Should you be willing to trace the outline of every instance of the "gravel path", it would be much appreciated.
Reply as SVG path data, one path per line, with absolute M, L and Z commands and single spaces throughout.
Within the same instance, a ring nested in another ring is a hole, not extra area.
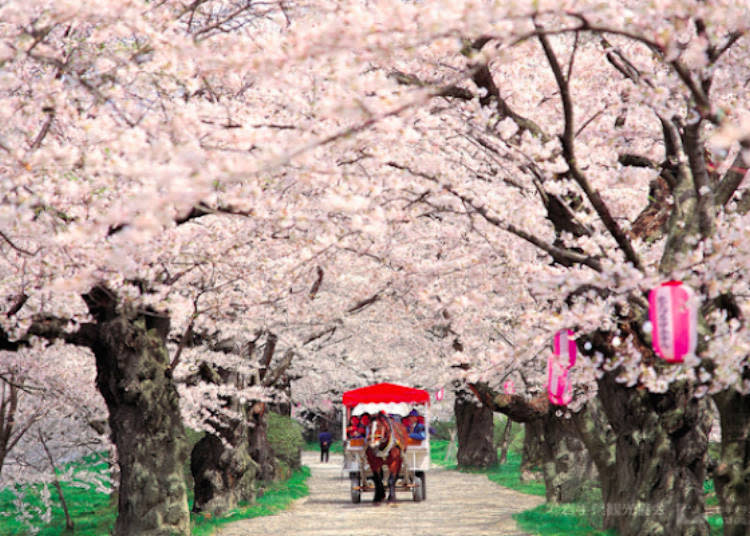
M 485 475 L 464 473 L 446 470 L 437 467 L 431 468 L 426 477 L 427 500 L 415 503 L 410 492 L 399 492 L 395 505 L 384 504 L 376 506 L 371 503 L 373 493 L 364 493 L 360 504 L 351 504 L 349 479 L 342 474 L 342 455 L 332 455 L 328 464 L 320 463 L 317 452 L 303 452 L 303 463 L 311 468 L 311 476 L 308 480 L 310 495 L 296 501 L 285 512 L 276 515 L 235 522 L 215 532 L 216 536 L 460 536 L 523 536 L 510 515 L 531 508 L 543 502 L 543 498 L 523 494 L 501 487 L 489 481 Z

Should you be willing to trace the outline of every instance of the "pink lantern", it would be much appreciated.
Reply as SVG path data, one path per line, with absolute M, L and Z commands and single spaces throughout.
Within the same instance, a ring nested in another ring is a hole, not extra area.
M 695 350 L 697 342 L 697 305 L 693 291 L 679 281 L 669 281 L 650 291 L 649 298 L 649 316 L 652 326 L 652 342 L 655 352 L 662 358 L 671 363 L 678 363 L 683 361 L 685 355 L 692 354 Z
M 568 376 L 569 369 L 558 361 L 557 356 L 551 355 L 548 361 L 548 381 L 547 385 L 548 391 L 548 396 L 551 403 L 556 405 L 565 406 L 571 402 L 572 398 L 572 386 Z
M 507 380 L 503 385 L 504 390 L 506 394 L 515 394 L 514 382 L 511 380 Z
M 444 395 L 444 388 L 442 388 L 435 392 L 434 396 L 436 401 L 440 401 L 443 399 Z
M 573 331 L 569 330 L 561 330 L 556 333 L 554 337 L 553 350 L 554 355 L 557 356 L 560 363 L 565 365 L 569 369 L 575 365 L 577 353 L 577 347 L 575 339 L 573 337 Z

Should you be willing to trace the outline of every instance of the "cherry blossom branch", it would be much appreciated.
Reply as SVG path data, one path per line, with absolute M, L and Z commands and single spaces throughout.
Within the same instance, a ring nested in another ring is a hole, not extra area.
M 527 130 L 537 137 L 545 144 L 551 138 L 534 121 L 515 112 L 501 95 L 487 63 L 471 65 L 474 71 L 471 80 L 480 88 L 484 88 L 487 93 L 478 100 L 483 107 L 489 106 L 493 98 L 496 102 L 497 111 L 501 119 L 509 118 L 515 122 L 521 132 Z M 476 40 L 472 43 L 471 48 L 477 51 L 481 51 L 485 44 L 492 39 L 486 36 Z
M 0 231 L 0 237 L 6 242 L 15 250 L 20 253 L 27 256 L 35 256 L 39 252 L 41 248 L 38 248 L 34 253 L 21 247 L 16 245 L 3 231 Z
M 569 89 L 568 80 L 564 77 L 562 69 L 545 33 L 540 33 L 538 37 L 551 68 L 560 91 L 563 108 L 564 122 L 564 131 L 561 137 L 564 157 L 568 166 L 572 177 L 579 185 L 584 192 L 607 229 L 614 238 L 625 255 L 626 259 L 632 263 L 634 267 L 642 271 L 643 267 L 641 262 L 631 243 L 614 218 L 598 192 L 592 188 L 582 171 L 578 168 L 574 148 L 574 138 L 575 134 L 574 125 L 573 105 Z
M 16 300 L 14 303 L 6 313 L 6 317 L 9 318 L 19 312 L 24 305 L 27 301 L 29 297 L 28 295 L 22 292 L 21 294 L 17 295 Z
M 407 166 L 392 162 L 387 162 L 389 166 L 406 171 L 414 175 L 424 178 L 442 186 L 443 189 L 456 197 L 482 217 L 486 221 L 495 227 L 515 235 L 549 254 L 558 262 L 562 264 L 574 263 L 587 266 L 598 272 L 602 272 L 602 266 L 598 259 L 552 245 L 527 232 L 522 230 L 491 215 L 487 209 L 472 198 L 457 191 L 449 185 L 442 185 L 437 178 L 423 172 L 413 170 Z
M 40 131 L 37 136 L 32 143 L 30 147 L 32 151 L 38 149 L 41 145 L 44 139 L 48 133 L 50 129 L 52 123 L 55 117 L 55 112 L 54 108 L 44 107 L 43 110 L 47 115 L 47 117 Z
M 41 430 L 38 430 L 38 437 L 52 469 L 53 478 L 53 482 L 57 491 L 66 520 L 66 528 L 73 531 L 74 525 L 70 515 L 60 482 L 57 476 L 57 468 L 54 459 Z
M 317 276 L 310 290 L 309 297 L 312 301 L 316 296 L 322 283 L 324 275 L 323 269 L 319 266 L 316 267 Z
M 745 138 L 740 143 L 740 149 L 734 160 L 715 190 L 714 199 L 716 206 L 723 206 L 727 204 L 742 183 L 748 172 L 750 167 L 745 156 L 745 152 L 750 150 L 750 138 Z
M 469 383 L 468 387 L 485 406 L 493 410 L 504 414 L 514 421 L 523 423 L 528 422 L 544 417 L 550 411 L 550 405 L 545 394 L 536 397 L 528 400 L 521 395 L 496 393 L 485 384 L 481 383 Z
M 379 300 L 381 296 L 379 292 L 365 299 L 361 300 L 354 305 L 345 311 L 349 314 L 353 314 L 362 311 L 363 309 Z
M 280 362 L 269 375 L 262 379 L 263 386 L 268 387 L 273 387 L 290 367 L 295 353 L 292 349 L 288 348 Z
M 407 73 L 398 70 L 394 70 L 388 75 L 402 85 L 410 85 L 423 88 L 427 87 L 434 88 L 437 96 L 449 98 L 456 98 L 462 100 L 472 100 L 475 96 L 473 92 L 467 89 L 454 84 L 450 84 L 443 86 L 436 82 L 423 81 L 415 75 Z
M 701 119 L 699 118 L 687 124 L 684 130 L 684 141 L 693 180 L 693 186 L 697 201 L 698 226 L 702 237 L 706 238 L 712 234 L 714 214 L 714 197 L 705 163 L 705 147 L 701 137 Z

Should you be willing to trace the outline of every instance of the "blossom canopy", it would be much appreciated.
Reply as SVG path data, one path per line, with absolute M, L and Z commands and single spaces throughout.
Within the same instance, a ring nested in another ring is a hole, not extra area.
M 390 383 L 379 383 L 376 384 L 344 392 L 342 400 L 343 404 L 348 407 L 353 407 L 359 404 L 370 403 L 379 403 L 396 402 L 430 404 L 430 396 L 427 391 L 408 387 Z

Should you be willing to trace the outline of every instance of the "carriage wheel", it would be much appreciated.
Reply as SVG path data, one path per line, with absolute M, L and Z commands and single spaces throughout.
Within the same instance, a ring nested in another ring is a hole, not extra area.
M 352 503 L 356 504 L 361 502 L 361 491 L 359 488 L 360 484 L 359 473 L 350 473 L 351 493 L 351 497 Z
M 420 478 L 415 472 L 415 477 L 413 480 L 414 487 L 412 488 L 413 500 L 416 502 L 420 502 L 424 500 L 423 475 Z
M 426 500 L 426 475 L 424 471 L 416 471 L 415 473 L 415 477 L 420 481 L 421 487 L 421 494 L 422 500 Z

